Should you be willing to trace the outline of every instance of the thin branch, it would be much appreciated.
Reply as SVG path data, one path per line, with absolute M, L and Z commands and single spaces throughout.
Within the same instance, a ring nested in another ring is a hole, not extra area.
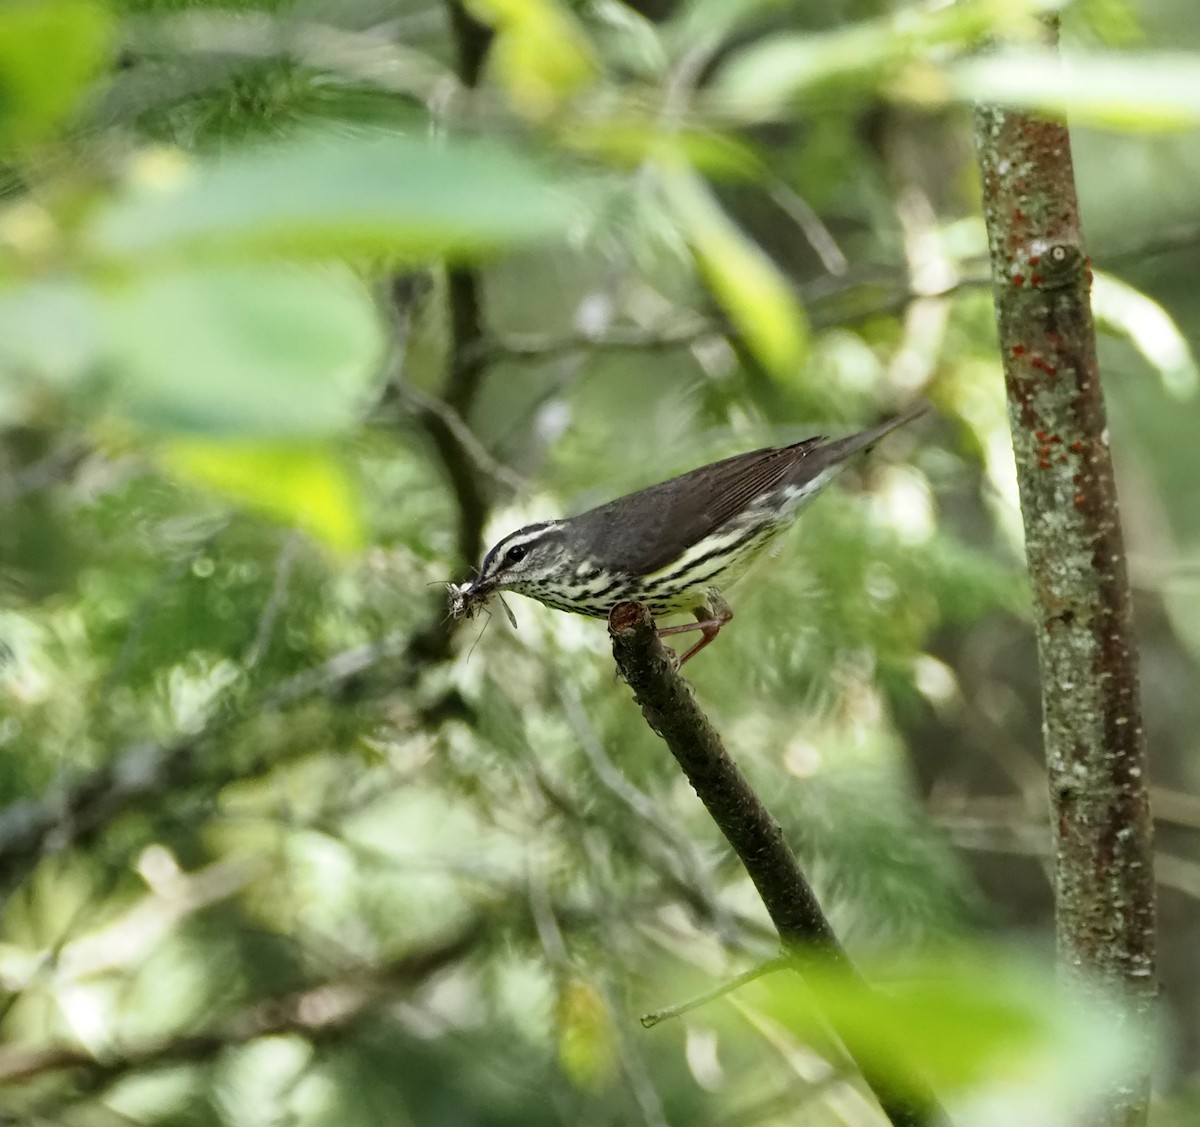
M 998 815 L 959 813 L 933 817 L 935 823 L 948 834 L 955 845 L 966 850 L 1041 859 L 1047 861 L 1052 859 L 1052 840 L 1048 823 Z M 1200 899 L 1200 862 L 1159 849 L 1154 853 L 1154 874 L 1157 885 L 1196 899 Z
M 723 745 L 722 740 L 700 708 L 658 638 L 650 612 L 640 603 L 621 603 L 610 614 L 609 627 L 615 660 L 652 730 L 663 739 L 716 824 L 738 856 L 754 884 L 787 951 L 816 950 L 854 980 L 858 977 L 775 819 L 771 816 Z M 914 1076 L 901 1086 L 884 1073 L 846 1036 L 843 1043 L 891 1122 L 899 1127 L 923 1127 L 946 1120 L 935 1099 Z
M 832 233 L 815 210 L 782 179 L 773 177 L 768 185 L 767 192 L 772 201 L 800 230 L 830 275 L 838 276 L 845 275 L 850 265 Z
M 479 917 L 449 938 L 433 946 L 404 955 L 392 963 L 355 972 L 291 993 L 261 1000 L 234 1017 L 207 1030 L 119 1050 L 101 1059 L 75 1045 L 0 1049 L 0 1085 L 10 1085 L 62 1070 L 82 1070 L 109 1081 L 136 1070 L 177 1062 L 209 1060 L 230 1047 L 268 1036 L 297 1032 L 312 1041 L 336 1035 L 367 1012 L 426 982 L 430 977 L 468 955 L 479 943 L 486 921 Z
M 277 556 L 271 590 L 259 618 L 254 637 L 243 658 L 243 667 L 248 670 L 256 667 L 265 655 L 271 643 L 278 620 L 284 608 L 292 571 L 301 543 L 299 533 L 292 531 L 284 536 L 283 543 Z
M 639 1022 L 648 1029 L 666 1020 L 677 1018 L 720 998 L 745 985 L 767 975 L 790 968 L 792 960 L 781 956 L 755 966 L 695 998 L 642 1015 Z
M 413 414 L 426 419 L 431 415 L 438 417 L 460 446 L 462 452 L 472 461 L 477 472 L 500 483 L 518 495 L 529 493 L 529 483 L 512 469 L 492 456 L 460 415 L 444 401 L 398 379 L 391 381 L 395 396 L 409 408 Z

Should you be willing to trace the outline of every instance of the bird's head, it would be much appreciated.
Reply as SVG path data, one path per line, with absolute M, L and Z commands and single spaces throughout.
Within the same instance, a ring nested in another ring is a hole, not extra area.
M 568 562 L 566 538 L 560 522 L 545 522 L 526 526 L 505 536 L 489 550 L 475 579 L 461 586 L 451 585 L 453 617 L 469 617 L 496 592 L 510 591 L 535 597 L 561 575 Z

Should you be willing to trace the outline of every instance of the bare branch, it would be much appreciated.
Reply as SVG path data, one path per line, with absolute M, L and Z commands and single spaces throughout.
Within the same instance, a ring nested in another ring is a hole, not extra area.
M 708 1004 L 745 985 L 762 977 L 790 967 L 790 961 L 785 957 L 778 957 L 755 966 L 697 997 L 688 1000 L 684 1002 L 642 1015 L 640 1021 L 644 1028 L 651 1028 L 663 1021 L 680 1017 L 693 1010 Z
M 621 603 L 610 614 L 609 627 L 616 662 L 652 730 L 663 739 L 716 824 L 738 856 L 759 893 L 787 951 L 815 950 L 853 977 L 857 976 L 780 828 L 725 749 L 722 740 L 700 708 L 658 637 L 649 611 L 640 603 Z M 936 1101 L 916 1077 L 908 1077 L 902 1088 L 857 1050 L 851 1038 L 843 1038 L 847 1049 L 890 1121 L 898 1127 L 926 1127 L 946 1120 Z

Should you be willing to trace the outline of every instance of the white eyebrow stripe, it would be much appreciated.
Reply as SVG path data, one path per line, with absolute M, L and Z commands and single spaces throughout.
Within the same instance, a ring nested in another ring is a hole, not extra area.
M 546 532 L 557 529 L 559 522 L 547 521 L 528 526 L 514 531 L 496 543 L 486 555 L 481 574 L 497 571 L 503 565 L 505 554 L 514 547 L 539 543 L 546 538 Z

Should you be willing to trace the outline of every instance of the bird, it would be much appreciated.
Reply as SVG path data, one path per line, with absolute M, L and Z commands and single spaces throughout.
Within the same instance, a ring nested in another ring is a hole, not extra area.
M 511 591 L 564 611 L 605 619 L 620 602 L 643 602 L 655 619 L 689 611 L 697 621 L 656 628 L 659 638 L 698 630 L 702 637 L 677 661 L 680 667 L 713 641 L 734 614 L 722 594 L 832 480 L 853 455 L 868 448 L 885 435 L 925 413 L 929 406 L 923 402 L 875 426 L 839 440 L 820 435 L 791 444 L 740 453 L 614 500 L 570 518 L 528 524 L 502 537 L 486 554 L 475 578 L 463 584 L 448 583 L 452 617 L 469 618 L 495 595 Z

